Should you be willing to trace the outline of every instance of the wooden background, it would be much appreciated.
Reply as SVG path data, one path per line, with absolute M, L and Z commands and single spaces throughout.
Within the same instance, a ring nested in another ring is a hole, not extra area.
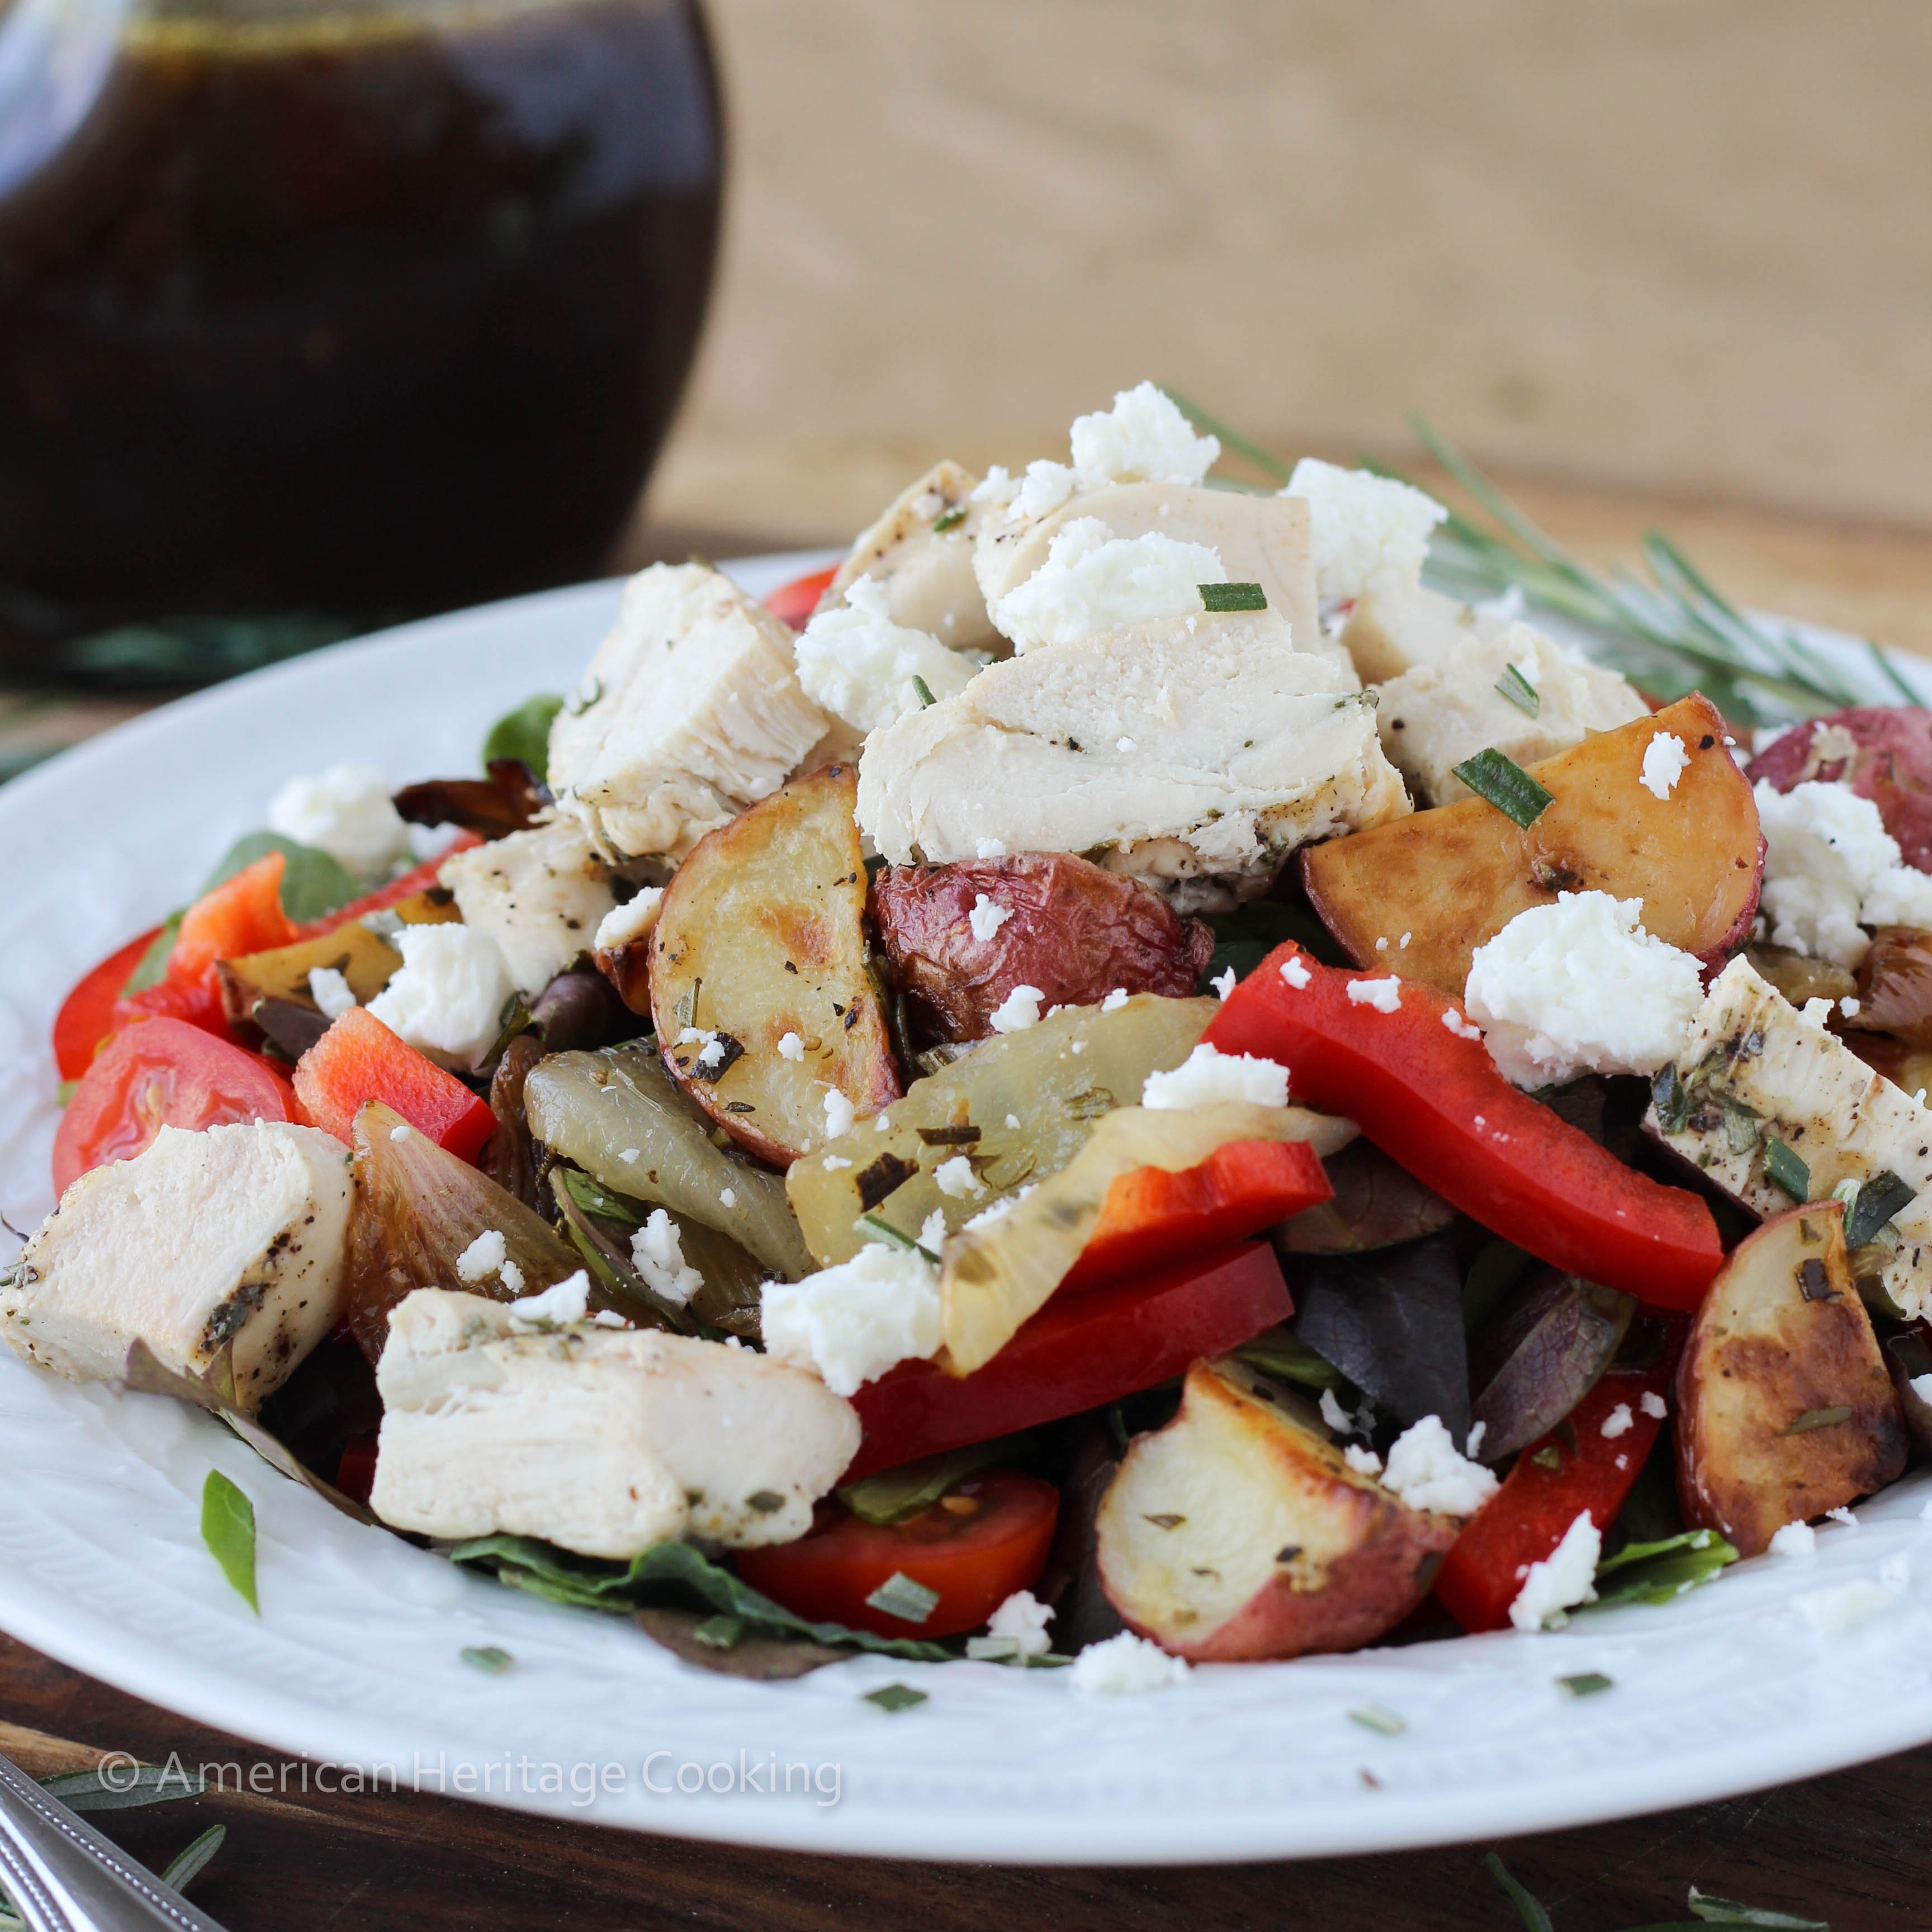
M 664 463 L 614 564 L 842 541 L 927 462 L 1063 456 L 1066 422 L 1144 376 L 1190 392 L 1286 452 L 1413 458 L 1402 414 L 1419 407 L 1492 467 L 1555 532 L 1600 561 L 1630 555 L 1646 527 L 1670 530 L 1738 597 L 1932 652 L 1931 11 L 1918 0 L 1636 0 L 1588 9 L 1550 0 L 712 0 L 733 117 L 734 175 L 724 271 L 697 380 Z M 1516 1922 L 1472 1847 L 1297 1865 L 1105 1874 L 843 1862 L 622 1837 L 421 1797 L 316 1797 L 204 1800 L 107 1818 L 114 1834 L 158 1865 L 214 1818 L 231 1836 L 196 1894 L 233 1930 L 905 1926 L 1151 1932 L 1198 1928 L 1489 1928 Z M 1864 1930 L 1932 1923 L 1932 1750 L 1779 1792 L 1502 1847 L 1566 1932 L 1600 1932 L 1680 1916 L 1689 1883 Z M 0 1746 L 36 1772 L 90 1765 L 103 1750 L 274 1762 L 0 1641 Z M 135 708 L 116 700 L 0 698 L 0 753 L 71 742 Z

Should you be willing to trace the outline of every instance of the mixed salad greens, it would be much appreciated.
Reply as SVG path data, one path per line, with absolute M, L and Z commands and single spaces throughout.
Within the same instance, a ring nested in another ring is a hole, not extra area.
M 572 693 L 534 698 L 491 729 L 478 776 L 295 778 L 181 911 L 136 937 L 73 990 L 54 1031 L 68 1083 L 52 1167 L 60 1202 L 0 1285 L 0 1335 L 28 1360 L 212 1409 L 338 1506 L 440 1547 L 509 1586 L 633 1617 L 687 1660 L 757 1676 L 784 1676 L 858 1651 L 1071 1663 L 1083 1688 L 1151 1688 L 1200 1661 L 1265 1660 L 1454 1633 L 1549 1626 L 1591 1604 L 1666 1603 L 1740 1558 L 1807 1547 L 1811 1522 L 1882 1488 L 1932 1448 L 1932 715 L 1913 705 L 1824 706 L 1803 664 L 1728 668 L 1706 633 L 1729 610 L 1699 579 L 1694 668 L 1634 683 L 1522 620 L 1428 587 L 1431 546 L 1447 512 L 1400 481 L 1310 461 L 1265 491 L 1223 487 L 1215 437 L 1151 386 L 1073 426 L 1070 461 L 976 479 L 951 464 L 914 482 L 839 566 L 776 592 L 764 606 L 708 566 L 654 566 Z M 206 1502 L 224 1570 L 254 1601 L 253 1516 L 231 1484 Z M 1752 743 L 1772 699 L 1822 714 Z M 1436 538 L 1466 573 L 1482 557 L 1466 522 Z M 1642 607 L 1654 655 L 1672 644 L 1654 604 Z

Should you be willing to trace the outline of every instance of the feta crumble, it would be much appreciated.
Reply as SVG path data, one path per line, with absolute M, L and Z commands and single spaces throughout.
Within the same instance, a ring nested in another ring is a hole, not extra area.
M 410 849 L 406 826 L 393 804 L 388 786 L 377 766 L 365 762 L 344 762 L 332 766 L 320 775 L 292 777 L 277 791 L 267 810 L 268 829 L 283 836 L 326 853 L 364 880 L 377 878 Z
M 1184 1660 L 1168 1655 L 1153 1642 L 1124 1630 L 1115 1636 L 1082 1650 L 1067 1674 L 1072 1690 L 1086 1695 L 1110 1696 L 1143 1694 L 1184 1682 L 1190 1668 Z
M 1000 858 L 1007 855 L 1004 842 L 996 838 L 977 838 L 975 842 L 976 856 L 982 861 Z
M 1321 1391 L 1318 1407 L 1324 1424 L 1336 1435 L 1366 1432 L 1364 1421 L 1343 1407 L 1331 1388 L 1324 1388 Z
M 1082 518 L 1070 521 L 1053 534 L 1046 560 L 1032 575 L 991 605 L 988 614 L 1018 654 L 1044 646 L 1075 642 L 1120 628 L 1200 611 L 1202 584 L 1226 582 L 1226 572 L 1216 550 L 1155 532 L 1130 538 L 1115 538 L 1098 518 Z
M 1180 1111 L 1224 1101 L 1244 1101 L 1264 1106 L 1285 1107 L 1288 1103 L 1289 1071 L 1272 1060 L 1245 1054 L 1225 1054 L 1204 1042 L 1196 1046 L 1180 1067 L 1152 1072 L 1144 1078 L 1141 1105 L 1147 1109 Z
M 687 1264 L 682 1250 L 680 1231 L 664 1208 L 654 1208 L 643 1226 L 634 1232 L 630 1241 L 633 1264 L 647 1286 L 667 1300 L 682 1307 L 704 1283 L 701 1273 Z
M 1384 1015 L 1394 1014 L 1400 1007 L 1400 982 L 1396 977 L 1389 976 L 1369 980 L 1348 981 L 1346 989 L 1348 1000 L 1353 1004 L 1366 1005 Z
M 1238 982 L 1234 969 L 1231 966 L 1221 974 L 1213 976 L 1210 982 L 1220 1000 L 1224 1002 L 1230 997 Z
M 1801 1010 L 1801 1018 L 1808 1024 L 1822 1028 L 1826 1027 L 1832 1016 L 1833 1003 L 1828 999 L 1820 996 L 1806 1000 Z
M 1402 587 L 1418 582 L 1433 528 L 1448 515 L 1443 506 L 1413 487 L 1362 470 L 1352 470 L 1311 458 L 1299 460 L 1282 494 L 1301 497 L 1308 502 L 1318 592 L 1324 600 L 1358 598 L 1370 586 Z
M 1348 1468 L 1356 1472 L 1371 1476 L 1379 1475 L 1383 1466 L 1382 1458 L 1371 1449 L 1352 1443 L 1346 1447 L 1343 1451 L 1344 1461 Z
M 1076 417 L 1070 431 L 1070 454 L 1082 485 L 1091 488 L 1112 482 L 1142 481 L 1198 485 L 1220 455 L 1221 445 L 1214 436 L 1198 434 L 1170 397 L 1150 380 L 1115 394 L 1112 410 Z
M 1013 917 L 1011 910 L 997 903 L 983 892 L 976 895 L 975 903 L 968 916 L 968 922 L 974 939 L 983 944 L 993 940 L 1002 926 Z
M 1472 1042 L 1481 1040 L 1484 1036 L 1482 1029 L 1469 1021 L 1451 1007 L 1444 1010 L 1442 1016 L 1442 1022 L 1445 1028 L 1458 1037 Z
M 737 1198 L 735 1190 L 726 1186 L 720 1190 L 718 1197 L 721 1205 L 729 1210 L 736 1208 Z
M 496 942 L 488 934 L 462 923 L 402 926 L 390 941 L 402 955 L 404 964 L 368 1007 L 368 1012 L 404 1041 L 446 1067 L 471 1071 L 482 1066 L 500 1036 L 516 989 Z
M 319 1010 L 332 1022 L 358 1004 L 344 975 L 337 968 L 319 967 L 310 970 L 308 979 L 311 996 Z
M 1478 1456 L 1482 1441 L 1486 1432 L 1487 1424 L 1486 1420 L 1478 1420 L 1473 1424 L 1468 1435 L 1465 1451 L 1466 1456 L 1472 1460 Z
M 590 1290 L 589 1275 L 581 1269 L 537 1294 L 519 1299 L 511 1304 L 509 1313 L 514 1326 L 522 1329 L 566 1326 L 585 1319 Z
M 508 1257 L 506 1237 L 499 1231 L 487 1230 L 478 1235 L 457 1259 L 457 1272 L 459 1280 L 466 1284 L 478 1283 L 500 1273 Z
M 1760 907 L 1772 943 L 1852 968 L 1860 964 L 1870 944 L 1861 926 L 1894 924 L 1932 926 L 1932 877 L 1903 864 L 1898 843 L 1886 831 L 1876 805 L 1841 782 L 1804 782 L 1783 794 L 1762 779 L 1755 788 L 1762 831 L 1768 843 Z
M 824 1097 L 823 1104 L 826 1118 L 828 1137 L 836 1140 L 850 1130 L 857 1115 L 855 1104 L 838 1088 L 829 1088 Z
M 1653 1074 L 1676 1057 L 1704 1000 L 1702 972 L 1696 958 L 1642 931 L 1641 902 L 1592 892 L 1562 893 L 1555 903 L 1527 908 L 1474 954 L 1466 988 L 1466 1010 L 1484 1028 L 1490 1052 L 1500 1070 L 1518 1086 L 1531 1090 L 1588 1072 Z
M 986 1192 L 986 1186 L 975 1174 L 969 1157 L 962 1154 L 943 1162 L 934 1171 L 933 1178 L 940 1192 L 950 1198 L 964 1199 Z
M 1668 1414 L 1668 1404 L 1662 1396 L 1653 1391 L 1645 1391 L 1640 1398 L 1640 1406 L 1642 1412 L 1647 1416 L 1660 1420 L 1665 1418 Z
M 1519 1629 L 1533 1631 L 1550 1627 L 1568 1610 L 1594 1600 L 1594 1576 L 1601 1552 L 1601 1535 L 1587 1510 L 1579 1513 L 1550 1557 L 1531 1564 L 1520 1592 L 1510 1606 L 1510 1622 Z
M 896 624 L 890 616 L 888 592 L 883 584 L 866 576 L 847 586 L 843 604 L 815 614 L 795 644 L 798 680 L 808 698 L 862 735 L 883 728 L 925 706 L 914 680 L 922 680 L 934 701 L 956 697 L 982 667 L 980 661 L 964 652 L 955 652 L 927 632 Z
M 1474 1515 L 1499 1486 L 1492 1472 L 1457 1453 L 1450 1432 L 1438 1416 L 1431 1415 L 1420 1418 L 1395 1441 L 1388 1454 L 1384 1484 L 1408 1508 L 1463 1517 Z
M 779 1040 L 777 1050 L 782 1058 L 796 1063 L 802 1063 L 806 1057 L 802 1037 L 794 1030 L 786 1032 Z
M 1040 988 L 1021 985 L 1012 988 L 1002 1004 L 989 1016 L 989 1023 L 996 1033 L 1007 1034 L 1027 1030 L 1038 1023 L 1045 995 Z
M 1108 992 L 1100 1004 L 1100 1010 L 1103 1012 L 1112 1012 L 1124 1006 L 1130 996 L 1124 988 L 1118 988 Z
M 1635 1424 L 1631 1406 L 1627 1403 L 1618 1403 L 1613 1407 L 1600 1425 L 1600 1433 L 1606 1439 L 1615 1439 L 1629 1432 Z
M 1660 802 L 1667 800 L 1690 760 L 1682 739 L 1669 733 L 1657 733 L 1651 738 L 1643 755 L 1640 783 Z
M 1282 963 L 1280 969 L 1281 978 L 1292 990 L 1304 990 L 1310 984 L 1312 976 L 1304 960 L 1298 954 L 1292 956 Z
M 1009 513 L 1017 518 L 1034 519 L 1049 514 L 1067 501 L 1078 486 L 1079 480 L 1072 467 L 1047 460 L 1038 460 L 1030 463 L 1013 495 Z
M 768 1352 L 778 1358 L 815 1371 L 833 1392 L 848 1397 L 903 1360 L 929 1358 L 940 1347 L 943 1336 L 938 1270 L 916 1251 L 871 1240 L 850 1259 L 792 1282 L 768 1281 L 762 1290 L 761 1331 Z
M 640 890 L 629 902 L 615 907 L 600 920 L 593 940 L 594 950 L 610 951 L 646 938 L 655 926 L 662 909 L 664 892 L 660 887 L 648 886 Z
M 942 1208 L 935 1208 L 922 1222 L 918 1244 L 932 1254 L 938 1255 L 942 1251 L 947 1234 L 945 1213 Z
M 1029 1591 L 1022 1589 L 1003 1600 L 988 1621 L 988 1634 L 993 1637 L 1010 1639 L 1016 1644 L 1018 1654 L 1022 1658 L 1045 1654 L 1051 1648 L 1046 1628 L 1054 1613 L 1052 1607 L 1037 1600 Z
M 1787 1558 L 1811 1558 L 1816 1552 L 1816 1534 L 1809 1523 L 1801 1520 L 1788 1522 L 1773 1533 L 1768 1546 L 1769 1554 Z

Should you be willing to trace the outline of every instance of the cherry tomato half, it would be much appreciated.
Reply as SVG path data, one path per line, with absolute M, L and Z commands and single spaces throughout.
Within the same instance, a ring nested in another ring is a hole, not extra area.
M 794 1612 L 814 1621 L 835 1622 L 885 1636 L 940 1637 L 978 1629 L 1007 1596 L 1036 1582 L 1046 1563 L 1057 1520 L 1058 1491 L 1043 1480 L 996 1468 L 967 1480 L 916 1516 L 889 1526 L 865 1524 L 834 1502 L 820 1505 L 813 1529 L 797 1542 L 739 1551 L 736 1567 L 747 1583 Z M 866 1600 L 896 1572 L 938 1593 L 940 1600 L 927 1619 L 916 1624 L 872 1607 Z
M 63 1080 L 78 1080 L 88 1070 L 99 1045 L 114 1028 L 114 1007 L 124 988 L 160 931 L 157 927 L 132 940 L 93 968 L 75 986 L 62 1004 L 54 1024 L 52 1042 L 60 1076 Z
M 52 1161 L 56 1192 L 95 1166 L 133 1157 L 151 1144 L 164 1124 L 194 1130 L 230 1122 L 297 1120 L 293 1093 L 286 1081 L 260 1058 L 178 1019 L 154 1017 L 127 1027 L 108 1041 L 81 1078 L 56 1132 Z
M 764 600 L 766 608 L 796 631 L 802 632 L 816 609 L 819 600 L 837 573 L 838 566 L 833 566 L 790 581 L 772 591 Z

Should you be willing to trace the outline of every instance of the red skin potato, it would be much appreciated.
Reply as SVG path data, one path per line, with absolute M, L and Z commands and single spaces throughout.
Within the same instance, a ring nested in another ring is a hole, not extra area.
M 1932 872 L 1932 712 L 1916 706 L 1850 707 L 1792 729 L 1752 760 L 1746 771 L 1753 782 L 1766 779 L 1780 793 L 1806 781 L 1837 782 L 1849 776 L 1852 790 L 1876 804 L 1886 830 L 1900 846 L 1904 862 L 1921 871 Z M 1820 732 L 1834 728 L 1849 734 L 1859 748 L 1855 758 L 1817 757 L 1814 742 Z
M 1199 921 L 1182 919 L 1156 891 L 1069 854 L 1023 854 L 994 860 L 883 870 L 872 887 L 872 910 L 893 982 L 904 991 L 916 1018 L 946 1040 L 976 1040 L 991 1034 L 991 1016 L 1019 985 L 1039 988 L 1043 1006 L 1096 1005 L 1114 988 L 1175 998 L 1192 996 L 1215 947 L 1212 932 Z M 1011 914 L 989 940 L 976 938 L 969 918 L 981 894 Z

